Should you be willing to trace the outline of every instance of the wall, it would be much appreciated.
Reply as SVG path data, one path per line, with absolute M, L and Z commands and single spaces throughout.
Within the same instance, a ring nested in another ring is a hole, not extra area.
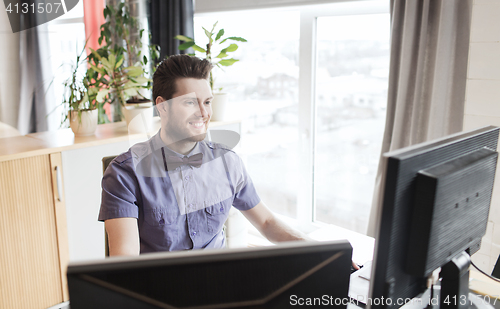
M 0 4 L 1 9 L 0 10 L 0 40 L 1 44 L 0 53 L 0 121 L 8 124 L 14 127 L 17 127 L 19 92 L 19 84 L 20 80 L 19 69 L 19 33 L 13 34 L 11 28 L 7 13 L 3 8 L 3 4 Z
M 487 125 L 500 126 L 500 17 L 500 0 L 474 0 L 469 57 L 469 61 L 464 120 L 464 131 Z M 481 250 L 473 256 L 472 260 L 481 268 L 490 274 L 500 253 L 500 177 L 499 168 L 497 168 L 496 182 L 494 189 L 487 232 L 483 239 Z

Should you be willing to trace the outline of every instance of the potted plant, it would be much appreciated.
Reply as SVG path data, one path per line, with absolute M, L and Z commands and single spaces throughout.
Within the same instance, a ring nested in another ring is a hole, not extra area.
M 150 125 L 153 117 L 153 105 L 151 100 L 146 97 L 151 87 L 151 79 L 147 78 L 148 74 L 144 68 L 148 62 L 148 58 L 145 54 L 141 57 L 143 29 L 139 29 L 137 19 L 130 15 L 128 8 L 123 2 L 116 7 L 106 6 L 103 12 L 108 21 L 101 26 L 101 34 L 98 42 L 106 44 L 97 50 L 93 50 L 89 57 L 90 68 L 89 70 L 95 85 L 99 90 L 97 100 L 106 104 L 116 102 L 114 106 L 120 118 L 124 117 L 131 131 L 144 131 L 144 128 L 131 128 L 130 124 L 136 116 L 141 115 L 147 117 L 142 125 Z M 159 56 L 158 47 L 152 44 L 149 48 L 149 56 L 156 60 Z
M 101 75 L 99 89 L 96 98 L 97 102 L 104 103 L 106 99 L 110 100 L 110 97 L 115 97 L 123 108 L 122 110 L 128 125 L 138 115 L 142 113 L 146 114 L 147 120 L 145 123 L 150 123 L 153 116 L 153 109 L 152 105 L 146 107 L 138 106 L 134 108 L 126 108 L 126 97 L 145 98 L 138 92 L 142 89 L 147 88 L 147 83 L 151 81 L 144 76 L 144 69 L 140 66 L 134 66 L 124 67 L 123 64 L 124 59 L 122 54 L 117 55 L 112 51 L 106 56 L 99 55 L 95 50 L 91 49 L 93 55 L 98 59 L 98 63 L 90 63 L 91 69 Z M 137 131 L 143 131 L 141 127 Z M 145 101 L 150 103 L 150 100 Z
M 238 46 L 235 42 L 225 46 L 224 45 L 228 41 L 247 42 L 245 38 L 230 36 L 232 37 L 224 37 L 224 29 L 215 30 L 218 22 L 216 22 L 210 31 L 202 27 L 208 40 L 206 48 L 202 48 L 200 45 L 195 43 L 194 39 L 183 35 L 177 35 L 175 38 L 185 43 L 179 45 L 178 50 L 184 50 L 191 48 L 197 52 L 202 53 L 202 57 L 210 61 L 213 65 L 222 70 L 225 67 L 231 66 L 238 61 L 238 59 L 230 58 L 229 54 L 237 50 Z M 217 121 L 224 121 L 225 119 L 227 99 L 228 98 L 227 93 L 221 92 L 221 88 L 217 88 L 218 92 L 214 92 L 214 84 L 215 80 L 212 72 L 210 72 L 209 81 L 214 98 L 212 102 L 212 120 Z
M 90 87 L 89 79 L 87 74 L 80 78 L 79 75 L 79 71 L 80 65 L 85 62 L 81 59 L 86 48 L 84 47 L 79 55 L 77 55 L 76 61 L 72 68 L 71 77 L 63 83 L 64 87 L 63 100 L 62 104 L 64 107 L 62 124 L 69 120 L 69 124 L 76 137 L 77 136 L 85 136 L 94 134 L 98 123 L 97 112 L 98 104 L 95 99 L 97 94 L 97 89 Z

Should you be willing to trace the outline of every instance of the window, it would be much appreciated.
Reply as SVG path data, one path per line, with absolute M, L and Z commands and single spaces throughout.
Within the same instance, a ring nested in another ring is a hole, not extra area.
M 206 2 L 198 1 L 195 16 L 195 36 L 197 40 L 204 36 L 201 27 L 210 27 L 216 21 L 228 34 L 246 38 L 249 43 L 242 43 L 235 57 L 242 61 L 217 74 L 216 87 L 223 87 L 230 94 L 233 117 L 242 119 L 242 156 L 262 199 L 273 211 L 307 222 L 319 221 L 339 225 L 361 233 L 366 232 L 385 121 L 385 109 L 388 79 L 389 54 L 389 1 L 350 1 L 328 4 L 273 8 L 259 8 L 257 4 L 250 5 L 248 10 L 235 11 L 231 1 L 219 0 L 212 6 L 217 12 L 208 12 Z M 283 1 L 277 1 L 276 6 L 282 5 Z M 273 1 L 264 4 L 271 7 Z
M 223 91 L 229 93 L 230 117 L 242 119 L 243 135 L 240 153 L 243 157 L 259 195 L 275 212 L 295 218 L 297 213 L 298 172 L 289 166 L 298 166 L 298 76 L 299 70 L 298 55 L 300 16 L 297 10 L 256 10 L 250 11 L 211 14 L 195 17 L 195 40 L 204 42 L 205 35 L 201 27 L 210 28 L 218 20 L 217 28 L 225 28 L 225 36 L 237 36 L 245 38 L 249 42 L 238 44 L 240 48 L 233 57 L 241 61 L 230 67 L 225 68 L 223 73 L 214 68 L 215 88 L 223 87 Z
M 72 10 L 58 18 L 52 21 L 48 22 L 50 58 L 51 66 L 53 77 L 51 87 L 53 87 L 57 108 L 49 114 L 49 129 L 58 129 L 63 119 L 61 115 L 62 111 L 62 107 L 60 104 L 62 101 L 64 89 L 63 82 L 71 77 L 72 67 L 75 63 L 76 57 L 82 50 L 85 44 L 85 30 L 83 16 L 83 2 L 79 1 L 77 5 Z M 81 66 L 82 77 L 85 74 L 86 66 Z M 82 58 L 86 57 L 85 51 Z
M 316 104 L 314 174 L 315 219 L 322 222 L 330 223 L 360 232 L 365 232 L 368 223 L 384 128 L 388 85 L 389 51 L 389 13 L 378 14 L 351 15 L 318 17 L 317 26 Z

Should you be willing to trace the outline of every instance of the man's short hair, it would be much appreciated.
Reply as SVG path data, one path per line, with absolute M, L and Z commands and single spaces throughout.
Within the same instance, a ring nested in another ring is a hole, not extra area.
M 153 101 L 155 105 L 157 97 L 160 96 L 166 100 L 170 100 L 177 90 L 175 80 L 182 78 L 209 79 L 209 74 L 213 66 L 208 60 L 183 54 L 180 55 L 172 55 L 161 62 L 158 66 L 153 76 Z

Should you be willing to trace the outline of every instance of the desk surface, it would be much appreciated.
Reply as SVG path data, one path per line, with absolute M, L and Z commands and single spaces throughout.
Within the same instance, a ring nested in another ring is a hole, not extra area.
M 496 282 L 471 267 L 470 272 L 470 278 L 469 287 L 472 292 L 482 295 L 487 295 L 492 299 L 492 303 L 497 307 L 495 308 L 500 308 L 500 282 Z M 496 298 L 496 302 L 494 299 L 492 298 Z

